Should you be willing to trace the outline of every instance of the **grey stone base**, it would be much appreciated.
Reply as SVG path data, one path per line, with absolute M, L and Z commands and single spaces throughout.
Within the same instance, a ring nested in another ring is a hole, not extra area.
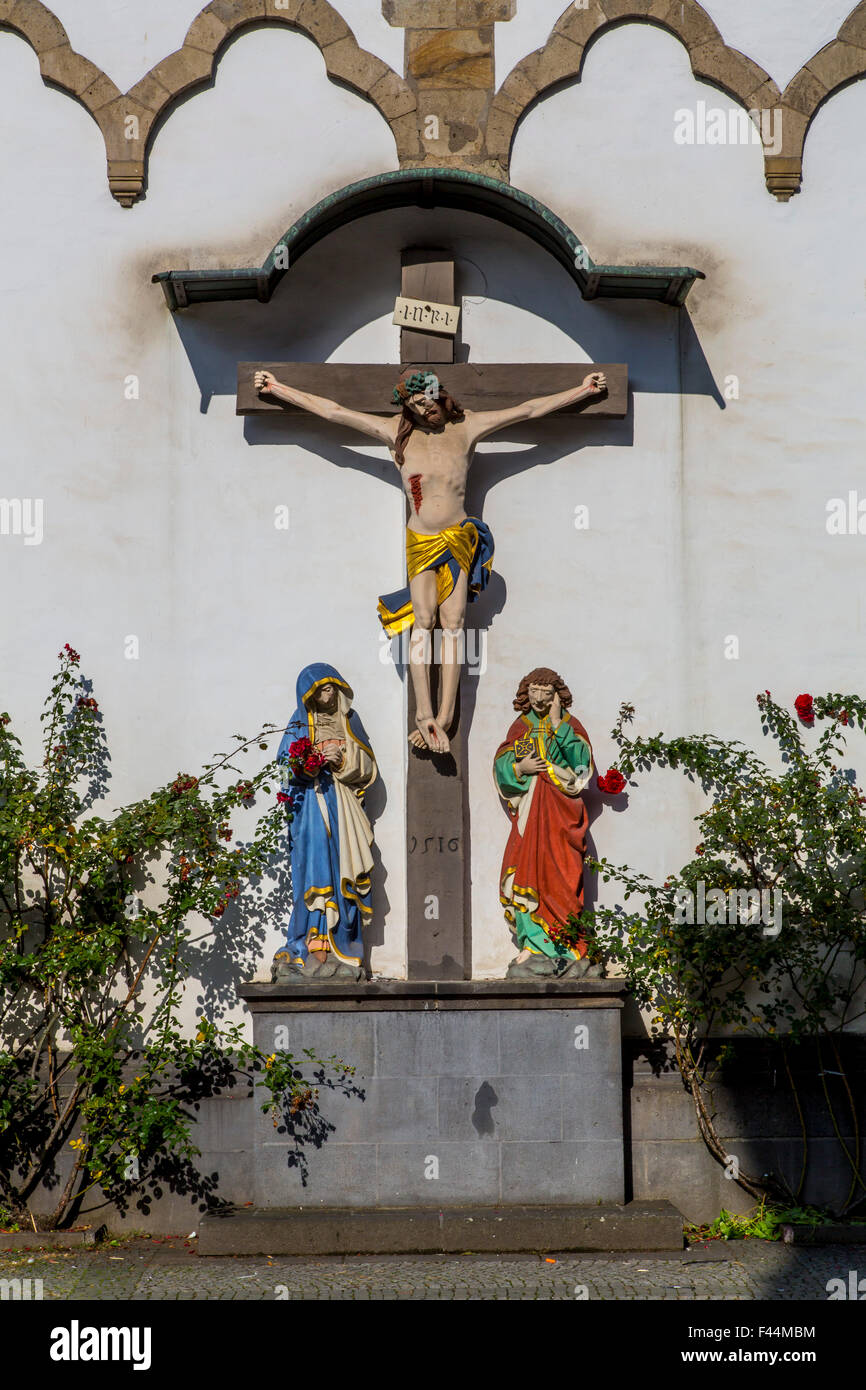
M 625 1200 L 621 1029 L 624 981 L 375 982 L 327 987 L 251 984 L 239 989 L 253 1016 L 255 1042 L 266 1053 L 284 1049 L 299 1060 L 299 1070 L 317 1089 L 315 1114 L 274 1121 L 258 1112 L 252 1130 L 254 1207 L 282 1210 L 313 1209 L 372 1211 L 546 1206 L 570 1209 Z M 336 1056 L 356 1069 L 345 1086 L 302 1059 L 307 1049 L 317 1058 Z
M 828 1223 L 824 1225 L 783 1225 L 782 1230 L 783 1243 L 799 1245 L 866 1245 L 866 1224 L 846 1225 L 839 1223 Z
M 669 1202 L 661 1201 L 587 1207 L 530 1206 L 435 1209 L 425 1208 L 363 1210 L 322 1208 L 311 1210 L 252 1209 L 223 1216 L 204 1216 L 199 1224 L 198 1253 L 202 1255 L 300 1255 L 520 1252 L 552 1252 L 677 1251 L 683 1248 L 683 1217 Z
M 835 1075 L 837 1062 L 822 1079 L 814 1044 L 808 1041 L 788 1050 L 796 1097 L 783 1070 L 778 1050 L 756 1039 L 736 1039 L 734 1060 L 717 1069 L 711 1093 L 716 1128 L 728 1155 L 736 1156 L 745 1174 L 771 1173 L 795 1192 L 802 1178 L 804 1150 L 798 1100 L 808 1133 L 806 1178 L 799 1195 L 799 1205 L 826 1206 L 836 1214 L 844 1208 L 852 1181 L 852 1170 L 834 1130 L 824 1085 L 831 1096 L 841 1134 L 850 1153 L 857 1151 L 844 1079 Z M 625 1080 L 631 1184 L 625 1194 L 636 1199 L 669 1199 L 694 1223 L 712 1222 L 723 1208 L 742 1214 L 754 1209 L 755 1200 L 726 1176 L 726 1170 L 713 1159 L 697 1132 L 694 1106 L 676 1070 L 671 1049 L 663 1056 L 635 1038 L 625 1042 Z M 856 1105 L 862 1134 L 866 1112 L 866 1037 L 849 1035 L 838 1038 L 842 1065 Z M 717 1039 L 712 1046 L 719 1049 L 725 1040 Z

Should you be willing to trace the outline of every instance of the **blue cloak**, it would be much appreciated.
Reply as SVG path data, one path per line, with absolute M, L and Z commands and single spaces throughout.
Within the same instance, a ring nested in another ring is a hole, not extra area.
M 293 909 L 288 928 L 286 947 L 276 954 L 279 959 L 288 954 L 293 964 L 304 964 L 311 944 L 318 939 L 329 946 L 337 959 L 355 967 L 363 963 L 362 925 L 372 916 L 370 877 L 366 872 L 346 877 L 341 874 L 338 794 L 331 768 L 326 765 L 314 779 L 302 774 L 294 775 L 288 764 L 289 745 L 301 738 L 315 739 L 312 701 L 318 688 L 331 683 L 350 701 L 354 697 L 350 686 L 332 666 L 315 662 L 301 671 L 296 686 L 297 707 L 287 726 L 276 757 L 282 766 L 284 787 L 291 794 L 294 819 L 288 827 L 292 877 Z M 359 800 L 378 774 L 369 741 L 357 712 L 350 708 L 343 714 L 344 736 L 355 741 L 373 760 L 373 772 L 366 784 L 352 789 L 351 795 Z M 319 797 L 323 797 L 329 824 L 325 824 Z

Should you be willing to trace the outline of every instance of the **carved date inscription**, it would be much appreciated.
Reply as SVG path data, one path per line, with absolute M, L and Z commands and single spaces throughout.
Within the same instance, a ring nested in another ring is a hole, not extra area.
M 429 835 L 422 842 L 415 836 L 410 834 L 409 839 L 408 854 L 414 854 L 418 848 L 423 842 L 423 849 L 418 850 L 421 854 L 434 853 L 456 853 L 459 849 L 459 837 L 455 836 L 447 839 L 443 836 Z

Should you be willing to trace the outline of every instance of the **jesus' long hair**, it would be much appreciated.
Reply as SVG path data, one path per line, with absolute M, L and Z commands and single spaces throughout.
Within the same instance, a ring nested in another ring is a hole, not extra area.
M 401 468 L 405 461 L 405 447 L 410 437 L 418 426 L 418 421 L 408 404 L 404 403 L 400 422 L 397 431 L 394 454 L 397 466 Z M 464 416 L 464 410 L 460 403 L 455 400 L 440 381 L 440 392 L 438 401 L 448 422 L 461 420 Z M 417 369 L 410 367 L 401 374 L 401 381 L 406 380 Z

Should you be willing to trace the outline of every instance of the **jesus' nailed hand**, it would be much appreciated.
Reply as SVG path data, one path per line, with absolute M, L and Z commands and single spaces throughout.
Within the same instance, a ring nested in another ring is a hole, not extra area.
M 447 753 L 459 682 L 463 630 L 475 555 L 467 554 L 466 544 L 451 546 L 467 519 L 465 497 L 468 471 L 478 442 L 512 424 L 533 420 L 602 394 L 607 388 L 605 374 L 592 371 L 575 387 L 499 410 L 480 412 L 464 410 L 453 400 L 432 371 L 406 370 L 395 387 L 394 402 L 402 405 L 402 413 L 388 417 L 359 412 L 277 381 L 269 371 L 256 371 L 254 381 L 256 390 L 335 423 L 342 424 L 387 445 L 400 472 L 409 507 L 407 550 L 410 599 L 393 618 L 379 610 L 386 631 L 399 631 L 411 621 L 410 666 L 415 696 L 417 728 L 409 735 L 414 746 Z M 443 629 L 439 707 L 434 716 L 430 684 L 431 638 L 438 614 Z M 486 584 L 487 572 L 471 582 L 474 591 Z

